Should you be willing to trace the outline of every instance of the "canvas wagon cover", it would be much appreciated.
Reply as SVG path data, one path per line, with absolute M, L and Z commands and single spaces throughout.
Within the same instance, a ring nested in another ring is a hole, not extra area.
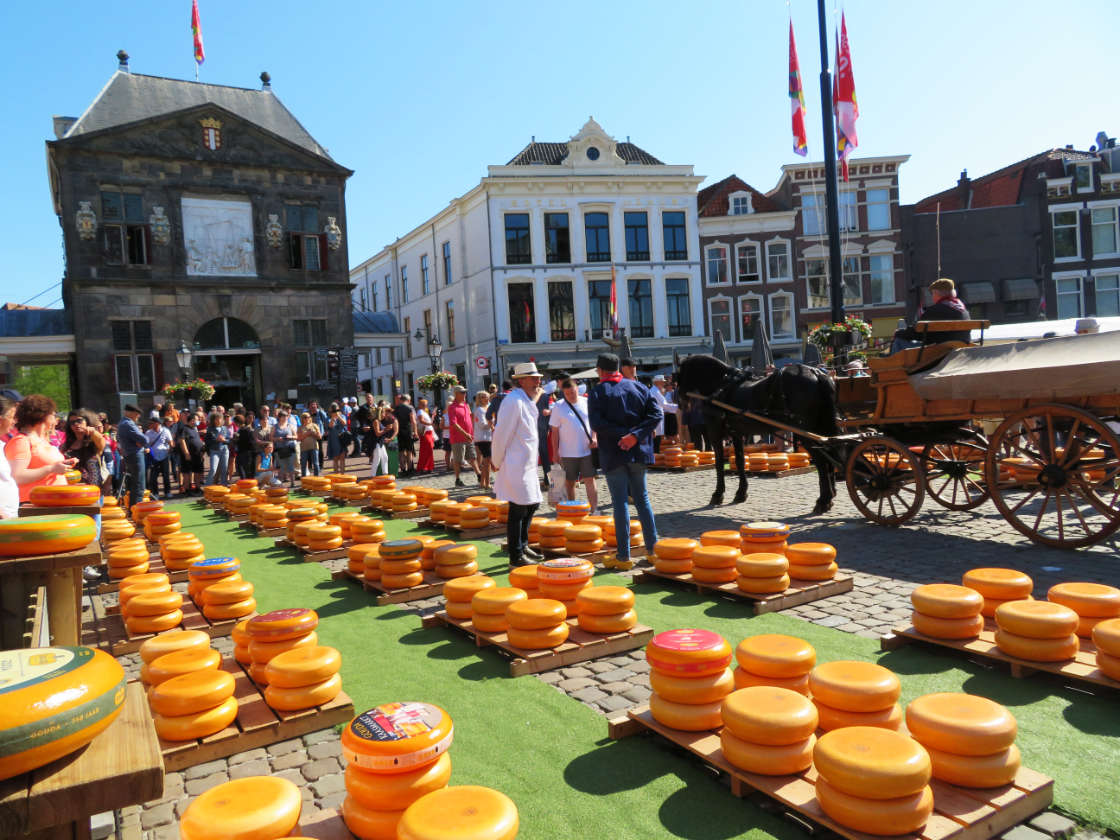
M 1047 399 L 1060 400 L 1086 396 L 1120 393 L 1120 331 L 958 349 L 950 352 L 935 368 L 908 377 L 919 397 L 927 400 L 942 399 Z

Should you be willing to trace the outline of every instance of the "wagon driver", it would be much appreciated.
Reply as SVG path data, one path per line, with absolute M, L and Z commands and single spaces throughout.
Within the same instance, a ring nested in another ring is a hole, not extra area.
M 532 361 L 515 365 L 511 378 L 515 387 L 502 400 L 496 417 L 491 446 L 491 460 L 496 476 L 493 485 L 496 497 L 509 503 L 507 538 L 510 567 L 521 566 L 543 557 L 528 547 L 528 527 L 542 499 L 537 473 L 539 439 L 537 399 L 541 396 L 542 375 Z
M 918 320 L 935 321 L 969 320 L 970 316 L 964 303 L 957 297 L 954 280 L 947 278 L 939 278 L 929 286 L 932 302 L 930 306 L 925 308 L 919 313 Z M 922 336 L 913 325 L 895 332 L 891 349 L 892 353 L 910 347 L 921 346 Z M 931 333 L 924 340 L 928 344 L 956 341 L 970 343 L 970 331 L 966 329 L 962 331 Z

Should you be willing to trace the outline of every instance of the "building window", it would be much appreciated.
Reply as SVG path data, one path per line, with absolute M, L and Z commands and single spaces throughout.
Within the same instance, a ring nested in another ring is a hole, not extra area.
M 768 282 L 773 283 L 788 282 L 792 280 L 789 243 L 785 241 L 777 240 L 766 243 L 766 251 L 768 267 Z
M 589 323 L 592 338 L 599 338 L 611 330 L 610 304 L 611 290 L 611 282 L 607 280 L 588 281 L 589 315 Z
M 688 260 L 688 255 L 685 224 L 685 213 L 681 211 L 671 211 L 662 213 L 665 260 Z
M 422 294 L 426 295 L 431 292 L 430 277 L 429 255 L 423 254 L 420 259 L 422 286 Z
M 761 299 L 754 295 L 744 295 L 738 299 L 740 319 L 740 341 L 752 340 L 755 322 L 761 315 Z
M 707 272 L 706 280 L 708 286 L 728 284 L 727 259 L 727 247 L 720 245 L 715 245 L 705 248 Z
M 546 256 L 546 263 L 570 263 L 571 259 L 569 220 L 567 213 L 546 213 L 544 217 Z
M 384 286 L 386 309 L 388 310 L 392 308 L 391 285 L 391 274 L 387 273 L 384 277 Z
M 375 283 L 370 283 L 370 293 L 371 311 L 379 311 L 378 306 L 378 290 Z
M 894 263 L 893 255 L 872 255 L 870 259 L 870 282 L 871 304 L 886 304 L 895 302 Z
M 548 283 L 550 341 L 575 341 L 575 325 L 573 291 L 572 283 L 568 281 L 552 282 Z
M 872 231 L 881 230 L 887 230 L 891 229 L 890 214 L 890 202 L 889 197 L 890 193 L 888 189 L 867 189 L 866 195 L 867 229 Z
M 506 264 L 531 264 L 531 240 L 529 222 L 529 215 L 524 213 L 511 213 L 505 215 Z
M 415 375 L 413 371 L 408 371 L 406 378 L 407 391 L 412 397 L 415 402 Z
M 293 323 L 293 345 L 296 357 L 296 368 L 301 377 L 301 385 L 327 380 L 327 365 L 325 357 L 317 358 L 316 350 L 327 348 L 327 319 L 295 319 Z
M 361 311 L 367 311 L 367 292 L 364 287 L 359 289 L 359 293 L 360 307 Z
M 1113 317 L 1120 316 L 1120 274 L 1105 274 L 1095 276 L 1096 315 L 1104 317 Z
M 288 244 L 289 268 L 313 271 L 319 271 L 326 262 L 326 245 L 325 236 L 318 233 L 318 207 L 305 205 L 285 205 L 286 233 Z
M 629 299 L 629 335 L 634 338 L 652 338 L 654 333 L 652 299 L 651 292 L 651 279 L 630 279 L 628 283 Z
M 854 231 L 859 229 L 857 193 L 853 190 L 839 192 L 839 219 L 841 231 Z
M 666 278 L 665 283 L 669 333 L 669 337 L 688 336 L 692 334 L 689 292 L 689 282 L 687 278 Z
M 819 235 L 825 230 L 824 217 L 824 196 L 816 193 L 803 193 L 801 197 L 802 217 L 802 231 L 804 235 Z
M 730 215 L 746 215 L 751 213 L 752 209 L 749 194 L 745 193 L 733 193 L 730 197 L 729 205 Z
M 511 343 L 530 343 L 536 341 L 533 285 L 529 283 L 511 283 L 507 288 Z
M 1093 256 L 1098 257 L 1117 253 L 1120 249 L 1117 223 L 1118 219 L 1117 206 L 1094 208 L 1091 211 L 1092 240 Z
M 456 377 L 460 383 L 465 385 L 467 381 L 466 363 L 459 363 L 455 365 L 455 373 Z
M 405 355 L 406 359 L 412 359 L 412 346 L 411 323 L 410 317 L 405 317 L 403 320 L 403 333 L 405 337 Z
M 806 263 L 808 309 L 828 309 L 831 304 L 828 263 L 826 259 L 808 259 Z M 843 299 L 845 305 L 862 304 L 862 278 L 860 257 L 845 257 L 843 263 Z
M 110 192 L 101 192 L 103 248 L 106 263 L 117 265 L 149 265 L 149 232 L 143 218 L 142 198 L 139 194 Z
M 609 218 L 607 213 L 601 212 L 586 213 L 584 218 L 587 262 L 610 262 L 611 256 L 609 226 Z
M 646 261 L 650 260 L 648 228 L 648 216 L 646 212 L 624 212 L 624 218 L 627 261 Z
M 843 278 L 843 299 L 845 306 L 863 303 L 862 286 L 862 261 L 860 257 L 845 257 L 842 264 Z
M 1080 247 L 1078 231 L 1078 214 L 1077 210 L 1052 211 L 1051 216 L 1054 255 L 1056 259 L 1077 259 L 1080 255 Z
M 787 292 L 769 295 L 769 299 L 771 334 L 771 338 L 775 340 L 789 340 L 795 337 L 794 315 L 793 308 L 793 295 Z
M 739 283 L 756 283 L 761 282 L 761 276 L 759 270 L 758 245 L 753 243 L 744 243 L 736 246 L 736 255 L 737 277 Z
M 451 252 L 451 246 L 449 241 L 442 244 L 442 255 L 443 269 L 445 281 L 445 285 L 450 285 L 452 281 Z
M 1082 317 L 1083 313 L 1082 298 L 1082 277 L 1068 277 L 1066 278 L 1055 278 L 1055 282 L 1057 297 L 1057 318 L 1061 319 Z
M 151 321 L 111 321 L 110 325 L 113 348 L 116 353 L 114 358 L 117 392 L 150 393 L 156 390 L 156 372 L 152 338 Z
M 447 342 L 449 347 L 455 347 L 455 325 L 454 300 L 448 300 L 445 304 L 446 332 Z
M 400 269 L 400 286 L 402 303 L 408 303 L 409 297 L 407 267 L 402 265 Z
M 1092 191 L 1092 172 L 1090 164 L 1077 164 L 1075 168 L 1074 184 L 1079 192 L 1088 192 Z
M 710 333 L 713 337 L 718 332 L 722 334 L 725 342 L 729 343 L 733 341 L 731 330 L 731 303 L 729 299 L 721 298 L 708 300 L 709 313 Z
M 432 311 L 430 308 L 423 311 L 425 342 L 429 342 L 434 337 Z M 423 349 L 425 352 L 429 349 L 426 345 Z

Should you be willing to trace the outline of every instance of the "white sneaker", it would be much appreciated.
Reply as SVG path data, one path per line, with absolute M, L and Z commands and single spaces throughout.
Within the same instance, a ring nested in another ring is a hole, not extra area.
M 91 566 L 86 566 L 83 570 L 83 578 L 87 581 L 96 581 L 101 579 L 101 573 L 98 567 Z

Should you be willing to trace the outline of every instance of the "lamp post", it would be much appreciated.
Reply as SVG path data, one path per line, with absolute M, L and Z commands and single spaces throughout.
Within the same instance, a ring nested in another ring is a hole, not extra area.
M 176 351 L 175 357 L 181 374 L 181 381 L 189 381 L 192 358 L 192 351 L 184 341 L 181 342 L 180 348 Z M 187 396 L 189 404 L 189 390 Z
M 440 372 L 440 364 L 442 352 L 442 344 L 438 336 L 431 332 L 427 326 L 418 328 L 414 337 L 418 340 L 426 339 L 426 344 L 431 366 L 431 373 L 436 374 Z M 442 406 L 442 389 L 437 386 L 434 390 L 434 398 L 435 404 L 434 409 Z

